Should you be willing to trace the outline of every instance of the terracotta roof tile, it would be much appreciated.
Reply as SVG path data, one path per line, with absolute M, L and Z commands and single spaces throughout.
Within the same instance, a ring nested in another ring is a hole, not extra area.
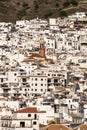
M 15 112 L 18 113 L 38 113 L 38 111 L 36 107 L 29 107 L 27 108 L 21 109 Z
M 32 58 L 31 58 L 27 58 L 22 61 L 23 62 L 35 62 L 37 60 Z
M 46 111 L 40 111 L 36 109 L 38 108 L 34 107 L 30 107 L 22 109 L 21 109 L 15 112 L 16 113 L 46 113 Z
M 39 58 L 46 58 L 44 57 L 43 57 L 38 54 L 33 54 L 29 57 L 32 58 L 36 58 L 34 57 Z
M 74 129 L 75 130 L 87 130 L 87 124 L 83 124 Z
M 74 118 L 82 118 L 82 116 L 75 114 L 71 114 L 71 117 Z
M 41 129 L 43 130 L 73 130 L 69 128 L 64 125 L 60 124 L 53 124 L 51 125 L 50 125 L 44 128 Z

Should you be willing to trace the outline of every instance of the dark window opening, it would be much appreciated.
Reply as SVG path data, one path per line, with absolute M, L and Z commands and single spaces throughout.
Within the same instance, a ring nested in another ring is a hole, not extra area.
M 20 127 L 25 127 L 25 122 L 20 122 Z
M 28 117 L 31 117 L 31 114 L 28 114 Z
M 36 122 L 34 120 L 33 125 L 36 125 Z
M 37 114 L 35 114 L 34 117 L 34 119 L 37 119 Z
M 26 82 L 26 78 L 24 78 L 23 77 L 22 82 Z

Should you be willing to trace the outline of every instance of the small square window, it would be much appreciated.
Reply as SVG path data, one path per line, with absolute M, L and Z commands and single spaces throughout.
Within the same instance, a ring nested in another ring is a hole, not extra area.
M 36 125 L 36 122 L 34 120 L 33 125 Z
M 1 79 L 1 82 L 3 82 L 3 79 Z
M 28 117 L 31 117 L 31 114 L 28 114 Z
M 40 90 L 43 91 L 43 89 Z

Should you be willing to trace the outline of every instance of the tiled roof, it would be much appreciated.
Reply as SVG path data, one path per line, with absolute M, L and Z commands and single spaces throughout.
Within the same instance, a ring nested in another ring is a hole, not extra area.
M 83 124 L 74 129 L 75 130 L 87 130 L 87 124 Z
M 34 62 L 38 60 L 35 58 L 46 58 L 44 57 L 43 57 L 38 54 L 32 54 L 31 56 L 23 60 L 22 62 Z
M 33 57 L 40 58 L 46 58 L 41 56 L 42 55 L 37 54 L 33 54 L 29 57 L 31 58 L 35 58 Z
M 71 117 L 74 118 L 82 118 L 82 116 L 75 114 L 71 114 Z
M 72 130 L 64 125 L 60 124 L 53 124 L 51 125 L 50 125 L 44 128 L 41 129 L 43 130 Z
M 22 109 L 21 109 L 15 112 L 16 113 L 46 113 L 46 111 L 38 111 L 36 107 L 30 107 Z
M 18 113 L 38 113 L 38 111 L 36 107 L 29 107 L 27 108 L 21 109 L 15 112 Z
M 22 61 L 23 62 L 35 62 L 37 60 L 32 58 L 31 58 L 27 58 Z

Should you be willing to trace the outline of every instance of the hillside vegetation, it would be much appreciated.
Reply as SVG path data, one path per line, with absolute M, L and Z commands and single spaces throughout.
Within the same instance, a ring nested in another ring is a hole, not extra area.
M 64 17 L 73 13 L 77 11 L 83 11 L 87 12 L 87 0 L 81 0 L 83 1 L 79 0 L 0 0 L 0 21 L 13 22 L 15 22 L 17 20 L 26 19 L 30 19 L 34 18 L 38 16 L 40 18 L 46 18 L 46 19 L 50 17 L 57 17 L 59 16 Z

